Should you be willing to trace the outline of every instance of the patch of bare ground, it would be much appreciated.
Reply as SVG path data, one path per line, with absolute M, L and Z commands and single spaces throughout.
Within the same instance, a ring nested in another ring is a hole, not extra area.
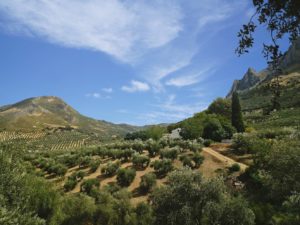
M 246 164 L 235 161 L 235 160 L 224 155 L 223 155 L 215 150 L 211 149 L 213 148 L 206 147 L 204 148 L 203 149 L 203 153 L 206 153 L 210 155 L 221 162 L 225 164 L 226 167 L 229 167 L 236 163 L 240 165 L 241 171 L 245 171 L 248 166 Z M 203 164 L 202 166 L 204 166 Z
M 205 151 L 202 151 L 201 153 L 204 157 L 205 158 L 202 165 L 200 166 L 199 170 L 203 175 L 204 177 L 209 178 L 214 177 L 218 175 L 217 171 L 220 170 L 226 169 L 226 164 L 221 160 L 213 156 Z
M 252 164 L 253 160 L 253 156 L 252 154 L 248 154 L 240 155 L 235 154 L 231 146 L 231 144 L 219 143 L 215 143 L 217 144 L 212 144 L 210 147 L 215 151 L 232 159 L 240 163 L 245 164 L 248 166 Z

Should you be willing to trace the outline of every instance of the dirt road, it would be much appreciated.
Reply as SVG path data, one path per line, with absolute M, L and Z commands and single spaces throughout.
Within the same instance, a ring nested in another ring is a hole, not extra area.
M 236 163 L 240 165 L 241 171 L 245 171 L 248 166 L 242 163 L 237 162 L 234 160 L 219 153 L 211 148 L 207 147 L 205 147 L 201 150 L 204 152 L 211 155 L 212 156 L 221 161 L 225 163 L 226 164 L 228 165 L 226 166 L 230 166 L 235 163 Z

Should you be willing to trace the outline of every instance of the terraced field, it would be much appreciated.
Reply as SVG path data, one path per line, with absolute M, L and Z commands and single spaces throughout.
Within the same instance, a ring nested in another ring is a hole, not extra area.
M 86 148 L 80 151 L 75 151 L 68 153 L 62 151 L 53 155 L 48 155 L 43 158 L 39 157 L 31 160 L 37 171 L 42 172 L 43 176 L 50 181 L 56 183 L 57 188 L 65 191 L 70 194 L 74 194 L 82 191 L 82 185 L 87 181 L 94 180 L 97 184 L 97 188 L 104 188 L 118 186 L 118 170 L 123 169 L 135 169 L 135 176 L 131 183 L 126 188 L 132 195 L 131 202 L 135 204 L 148 199 L 149 193 L 145 193 L 141 192 L 140 187 L 141 181 L 143 176 L 150 173 L 156 174 L 156 186 L 163 185 L 166 180 L 167 174 L 171 171 L 186 166 L 183 160 L 184 156 L 191 157 L 196 154 L 200 153 L 204 158 L 202 165 L 198 167 L 191 166 L 192 169 L 200 171 L 204 177 L 210 178 L 219 175 L 220 171 L 227 172 L 228 167 L 235 163 L 235 161 L 224 156 L 210 148 L 206 148 L 201 152 L 201 144 L 196 151 L 188 148 L 176 148 L 179 146 L 173 146 L 170 149 L 178 149 L 176 156 L 171 159 L 172 163 L 172 169 L 163 174 L 159 174 L 159 172 L 154 165 L 156 161 L 164 161 L 162 153 L 164 149 L 160 149 L 160 152 L 154 155 L 149 155 L 150 151 L 146 150 L 148 146 L 144 146 L 145 149 L 141 151 L 139 146 L 136 150 L 137 142 L 125 142 L 122 144 L 116 144 L 112 143 L 95 147 Z M 144 168 L 138 168 L 133 162 L 134 156 L 144 156 L 149 159 L 149 163 Z M 58 175 L 48 168 L 54 167 L 58 165 L 62 165 L 66 167 L 64 174 Z M 119 163 L 117 170 L 108 176 L 103 169 L 112 164 Z M 80 173 L 81 178 L 76 178 L 71 188 L 66 189 L 67 183 Z M 92 169 L 93 162 L 98 162 L 97 167 Z M 127 152 L 131 152 L 128 158 L 122 153 Z M 248 166 L 242 164 L 242 171 Z M 165 149 L 169 149 L 166 145 Z M 235 174 L 238 175 L 240 171 Z
M 72 150 L 82 148 L 83 146 L 87 146 L 95 144 L 102 142 L 96 138 L 98 137 L 92 135 L 86 134 L 76 131 L 70 131 L 52 132 L 54 133 L 42 131 L 29 132 L 7 131 L 2 131 L 0 134 L 0 143 L 15 145 L 21 145 L 29 150 L 40 151 L 51 151 L 68 150 Z

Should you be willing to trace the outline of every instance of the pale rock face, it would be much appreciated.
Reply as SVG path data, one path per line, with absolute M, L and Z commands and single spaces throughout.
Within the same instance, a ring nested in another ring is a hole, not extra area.
M 261 81 L 261 79 L 259 75 L 254 69 L 250 68 L 248 70 L 241 80 L 235 80 L 232 86 L 231 90 L 227 96 L 228 97 L 230 97 L 234 91 L 242 91 L 250 88 L 254 86 Z
M 253 69 L 251 68 L 250 67 L 241 80 L 236 80 L 234 81 L 230 91 L 227 95 L 227 98 L 231 97 L 232 93 L 235 91 L 243 91 L 248 90 L 254 87 L 258 84 L 264 81 L 264 80 L 272 78 L 274 76 L 270 68 L 267 68 L 259 72 L 257 72 Z M 288 74 L 288 73 L 300 71 L 300 38 L 298 38 L 290 47 L 286 53 L 285 53 L 280 61 L 280 68 L 282 69 L 283 73 L 282 75 Z

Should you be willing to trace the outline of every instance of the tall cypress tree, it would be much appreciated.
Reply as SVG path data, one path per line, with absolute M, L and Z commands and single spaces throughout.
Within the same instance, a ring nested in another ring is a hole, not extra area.
M 241 109 L 240 103 L 239 100 L 238 94 L 235 90 L 232 95 L 232 126 L 234 126 L 238 132 L 244 132 L 245 130 Z

